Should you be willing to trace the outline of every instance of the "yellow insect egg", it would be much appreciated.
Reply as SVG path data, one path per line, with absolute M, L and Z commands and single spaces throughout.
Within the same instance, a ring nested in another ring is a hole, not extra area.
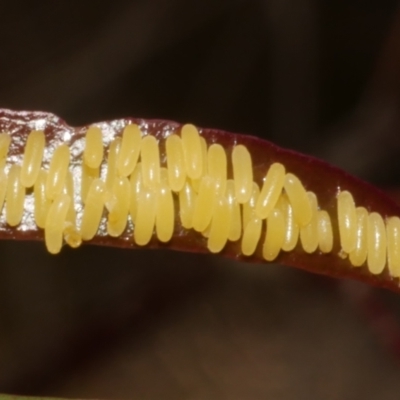
M 252 255 L 255 251 L 261 236 L 262 226 L 262 219 L 258 218 L 255 212 L 255 206 L 257 202 L 258 198 L 260 194 L 260 190 L 257 184 L 253 182 L 252 194 L 248 202 L 243 205 L 243 215 L 242 213 L 243 221 L 243 234 L 241 244 L 241 250 L 244 255 L 248 256 Z
M 200 180 L 202 176 L 207 175 L 208 173 L 207 156 L 208 158 L 208 145 L 206 139 L 205 140 L 203 136 L 200 136 L 201 157 L 202 162 L 201 163 L 203 166 L 202 172 L 199 178 L 196 178 Z
M 118 177 L 114 180 L 113 191 L 112 189 L 113 205 L 109 211 L 107 223 L 107 231 L 109 235 L 113 237 L 117 237 L 121 235 L 124 231 L 126 227 L 129 211 L 130 204 L 131 186 L 128 178 L 124 177 Z
M 157 192 L 143 185 L 143 189 L 139 195 L 138 207 L 137 212 L 136 220 L 134 228 L 134 239 L 135 243 L 141 246 L 147 245 L 151 239 L 154 230 L 156 214 L 157 198 Z
M 400 277 L 400 217 L 389 217 L 386 223 L 387 248 L 388 267 L 391 275 L 396 278 Z
M 138 161 L 139 156 L 141 147 L 141 132 L 139 126 L 136 124 L 129 124 L 123 130 L 121 146 L 120 151 L 118 155 L 117 162 L 117 169 L 120 176 L 128 177 L 133 171 Z
M 40 170 L 42 162 L 45 145 L 45 138 L 44 131 L 32 131 L 29 135 L 25 146 L 21 170 L 21 177 L 20 177 L 22 185 L 28 188 L 33 186 L 36 180 Z
M 227 176 L 227 160 L 226 153 L 223 147 L 219 144 L 212 144 L 208 149 L 207 157 L 208 175 L 215 180 L 216 186 L 219 193 L 224 194 L 225 192 Z
M 185 183 L 186 178 L 186 174 L 184 156 L 182 142 L 181 138 L 177 135 L 173 134 L 166 138 L 166 151 L 168 171 L 168 180 L 171 190 L 175 192 L 179 192 L 183 187 Z
M 300 238 L 304 251 L 308 253 L 312 253 L 316 251 L 319 243 L 318 226 L 318 207 L 316 195 L 312 192 L 307 192 L 308 201 L 309 201 L 312 212 L 312 216 L 310 222 L 306 225 L 300 228 Z
M 104 182 L 100 179 L 95 179 L 92 183 L 89 189 L 86 200 L 85 206 L 83 210 L 81 226 L 80 230 L 82 239 L 86 241 L 90 240 L 94 237 L 98 230 L 101 220 L 103 214 L 104 206 L 104 194 L 106 190 Z
M 75 187 L 74 182 L 73 175 L 71 170 L 68 170 L 66 176 L 65 184 L 64 188 L 64 192 L 69 195 L 71 199 L 74 199 L 75 197 Z
M 143 184 L 142 177 L 142 167 L 140 161 L 136 166 L 133 172 L 130 177 L 131 192 L 130 199 L 130 204 L 129 211 L 131 218 L 132 222 L 135 222 L 137 213 L 138 200 L 140 192 L 141 192 Z
M 162 167 L 161 172 L 161 181 L 159 187 L 157 197 L 156 222 L 156 232 L 158 239 L 162 242 L 168 242 L 172 237 L 174 230 L 175 215 L 174 204 L 173 196 L 170 188 L 168 184 L 168 173 L 166 169 Z
M 355 203 L 353 197 L 349 191 L 343 191 L 338 194 L 337 199 L 338 220 L 340 239 L 342 250 L 346 253 L 350 253 L 356 248 L 357 232 L 356 226 L 357 224 Z
M 356 211 L 356 243 L 355 248 L 349 255 L 349 259 L 352 265 L 356 267 L 362 266 L 365 262 L 367 258 L 368 248 L 368 236 L 367 232 L 368 226 L 368 212 L 366 208 L 362 207 L 357 207 L 355 211 Z
M 65 242 L 72 248 L 76 248 L 80 246 L 82 242 L 82 237 L 76 226 L 76 220 L 75 201 L 74 203 L 75 195 L 75 191 L 73 177 L 72 173 L 69 169 L 66 179 L 66 184 L 64 189 L 64 193 L 68 195 L 71 200 L 66 217 L 66 220 L 63 233 Z
M 7 174 L 6 174 L 4 169 L 0 169 L 0 212 L 1 212 L 3 208 L 6 195 L 7 187 L 7 181 L 8 179 Z
M 217 253 L 221 251 L 224 247 L 228 239 L 230 229 L 231 221 L 230 216 L 230 212 L 226 197 L 221 194 L 216 202 L 215 210 L 212 218 L 208 238 L 207 247 L 211 253 Z
M 0 168 L 3 169 L 5 165 L 6 161 L 7 153 L 8 155 L 9 147 L 11 142 L 11 138 L 10 134 L 6 132 L 2 132 L 1 134 L 0 132 Z
M 307 225 L 311 220 L 312 216 L 312 212 L 311 205 L 308 198 L 306 191 L 303 185 L 297 176 L 291 173 L 287 173 L 285 178 L 284 187 L 286 193 L 293 210 L 294 219 L 300 227 Z
M 70 152 L 69 148 L 65 143 L 55 149 L 52 159 L 51 159 L 47 177 L 46 188 L 46 195 L 48 199 L 53 200 L 57 195 L 61 193 L 65 184 L 70 158 Z
M 203 169 L 201 174 L 199 178 L 193 179 L 194 178 L 189 178 L 191 182 L 192 186 L 196 193 L 198 193 L 202 177 L 208 174 L 207 167 L 208 146 L 206 141 L 204 137 L 200 136 L 201 151 L 202 157 L 202 161 Z
M 240 205 L 236 200 L 235 191 L 235 185 L 233 179 L 227 180 L 226 190 L 227 204 L 229 211 L 230 228 L 228 235 L 228 240 L 232 241 L 236 241 L 240 239 L 242 232 L 242 221 Z
M 318 217 L 318 246 L 322 253 L 328 253 L 332 251 L 333 247 L 333 235 L 331 219 L 327 211 L 323 210 L 318 210 L 317 219 Z
M 187 178 L 187 181 L 191 183 L 190 184 L 195 193 L 198 194 L 200 186 L 201 181 L 203 177 L 203 175 L 201 178 L 195 179 Z
M 85 147 L 83 157 L 84 163 L 90 168 L 95 169 L 99 167 L 103 159 L 103 145 L 102 132 L 100 128 L 95 126 L 92 126 L 87 129 L 85 140 Z
M 148 188 L 155 190 L 157 190 L 158 186 L 160 182 L 160 161 L 159 148 L 157 140 L 154 136 L 149 135 L 142 138 L 141 151 L 142 173 L 143 184 Z
M 205 138 L 201 136 L 199 136 L 200 140 L 201 150 L 202 157 L 202 161 L 201 163 L 203 167 L 202 169 L 202 173 L 198 179 L 207 174 L 208 174 L 207 164 L 208 150 L 208 146 L 207 142 Z
M 38 177 L 35 183 L 34 188 L 34 205 L 35 203 L 34 212 L 34 216 L 37 227 L 44 229 L 47 215 L 49 208 L 51 204 L 51 200 L 47 198 L 46 193 L 46 186 L 48 171 L 41 169 L 39 172 Z
M 10 168 L 8 176 L 6 195 L 6 222 L 11 226 L 17 226 L 21 222 L 24 210 L 25 190 L 20 181 L 21 166 L 14 164 Z
M 208 225 L 205 229 L 206 230 L 201 231 L 202 236 L 206 238 L 210 237 L 209 236 L 210 231 L 211 227 L 211 220 L 210 223 Z
M 64 189 L 64 193 L 68 195 L 71 200 L 68 208 L 67 215 L 65 219 L 64 229 L 63 233 L 65 242 L 71 247 L 75 249 L 82 244 L 82 238 L 80 233 L 77 228 L 76 223 L 75 198 L 75 194 L 74 179 L 71 171 L 68 171 L 65 185 Z
M 47 216 L 45 226 L 45 242 L 47 250 L 52 254 L 56 254 L 60 252 L 62 246 L 63 240 L 63 233 L 65 226 L 66 217 L 71 200 L 69 196 L 65 193 L 61 193 L 55 198 L 50 207 Z
M 282 193 L 278 201 L 276 208 L 279 208 L 282 212 L 284 218 L 285 226 L 285 234 L 284 241 L 282 245 L 282 250 L 287 251 L 292 251 L 296 247 L 299 237 L 299 227 L 297 223 L 294 219 L 292 206 L 290 204 L 286 194 Z
M 65 242 L 72 248 L 78 248 L 82 243 L 82 238 L 80 233 L 77 229 L 76 226 L 67 221 L 66 220 L 65 227 L 63 233 Z
M 262 224 L 263 220 L 259 218 L 254 214 L 253 214 L 246 226 L 243 233 L 241 244 L 241 250 L 244 255 L 248 256 L 252 255 L 255 251 L 261 236 Z
M 114 181 L 117 176 L 117 158 L 120 150 L 121 142 L 121 138 L 117 137 L 111 143 L 109 147 L 107 162 L 107 170 L 105 183 L 107 191 L 111 192 L 113 188 Z
M 276 204 L 282 191 L 283 186 L 285 181 L 285 168 L 282 164 L 278 163 L 273 163 L 268 170 L 264 180 L 263 186 L 261 190 L 260 195 L 257 202 L 255 210 L 257 216 L 262 219 L 266 219 Z
M 74 235 L 73 243 L 75 245 L 70 247 L 76 247 L 76 237 L 78 233 L 76 229 L 76 214 L 74 201 L 75 197 L 74 183 L 72 174 L 70 169 L 67 174 L 65 187 L 64 188 L 64 192 L 69 196 L 71 200 L 70 205 L 67 212 L 66 221 L 69 227 L 68 230 L 69 235 L 67 236 L 72 239 Z M 68 240 L 67 239 L 67 243 L 70 244 Z M 75 235 L 73 232 L 75 229 Z M 65 237 L 65 231 L 64 234 Z
M 263 258 L 268 261 L 274 261 L 279 254 L 284 242 L 285 238 L 285 224 L 284 217 L 280 209 L 274 208 L 269 215 L 266 221 L 266 233 L 265 240 L 263 246 Z
M 81 199 L 83 204 L 85 204 L 88 191 L 93 181 L 94 180 L 100 177 L 100 168 L 91 168 L 85 164 L 83 163 L 82 167 L 81 186 Z
M 386 233 L 386 228 L 382 216 L 375 212 L 371 212 L 368 216 L 367 240 L 368 246 L 367 264 L 370 272 L 375 275 L 382 273 L 386 263 L 387 246 Z
M 238 203 L 241 204 L 246 203 L 249 199 L 251 195 L 252 191 L 253 177 L 253 171 L 251 155 L 245 146 L 241 145 L 234 146 L 232 153 L 232 157 L 233 177 L 235 185 L 235 195 Z
M 201 181 L 199 190 L 195 205 L 193 216 L 193 229 L 199 232 L 204 231 L 210 223 L 213 213 L 215 204 L 216 196 L 216 183 L 214 179 L 208 176 L 204 176 Z
M 81 246 L 82 242 L 82 238 L 79 232 L 76 228 L 68 223 L 67 224 L 63 233 L 65 242 L 72 248 L 77 248 Z
M 180 220 L 182 225 L 185 229 L 189 229 L 193 228 L 193 218 L 195 207 L 197 200 L 197 194 L 194 190 L 190 182 L 187 180 L 179 194 L 179 210 Z
M 258 185 L 256 184 L 258 183 L 253 182 L 251 195 L 248 201 L 242 205 L 242 217 L 243 223 L 242 221 L 243 231 L 250 220 L 253 216 L 257 201 L 260 194 L 260 190 Z
M 196 179 L 200 178 L 203 172 L 203 160 L 202 147 L 199 133 L 197 129 L 194 125 L 190 124 L 182 125 L 181 131 L 181 135 L 184 153 L 185 162 L 187 175 L 192 179 Z

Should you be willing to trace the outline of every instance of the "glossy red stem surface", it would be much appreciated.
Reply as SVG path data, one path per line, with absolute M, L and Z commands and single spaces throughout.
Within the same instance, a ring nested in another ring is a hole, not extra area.
M 234 145 L 243 144 L 249 149 L 253 162 L 255 181 L 260 185 L 269 165 L 274 162 L 279 162 L 285 165 L 287 171 L 294 173 L 300 178 L 307 190 L 313 191 L 317 194 L 320 207 L 328 211 L 332 219 L 334 234 L 334 247 L 332 252 L 328 254 L 318 253 L 308 254 L 303 251 L 299 243 L 293 252 L 281 252 L 275 262 L 303 269 L 315 273 L 341 278 L 350 278 L 366 282 L 373 285 L 387 288 L 399 292 L 399 281 L 390 277 L 387 268 L 381 275 L 375 276 L 370 273 L 366 266 L 353 268 L 348 260 L 339 257 L 340 248 L 336 214 L 336 194 L 341 190 L 349 190 L 353 195 L 357 206 L 364 206 L 369 211 L 379 212 L 385 217 L 400 215 L 400 207 L 382 192 L 371 185 L 356 178 L 341 170 L 315 158 L 281 148 L 267 141 L 248 135 L 230 133 L 213 129 L 200 129 L 201 134 L 209 144 L 216 143 L 223 145 L 229 155 Z M 71 149 L 71 165 L 81 164 L 82 147 L 76 144 L 84 137 L 87 127 L 72 128 L 59 118 L 52 114 L 40 112 L 14 111 L 2 109 L 0 113 L 0 131 L 8 131 L 13 138 L 7 161 L 20 162 L 27 136 L 32 129 L 43 129 L 46 135 L 47 149 L 52 148 L 62 143 L 67 143 Z M 153 135 L 159 139 L 164 139 L 173 132 L 178 132 L 182 124 L 163 120 L 145 120 L 134 117 L 95 124 L 100 126 L 109 142 L 115 135 L 120 135 L 123 128 L 127 123 L 137 123 L 144 133 Z M 193 252 L 207 252 L 206 239 L 196 232 L 182 228 L 177 215 L 173 239 L 166 244 L 159 243 L 155 236 L 147 247 L 164 248 Z M 28 229 L 20 227 L 10 228 L 2 218 L 0 225 L 0 238 L 23 240 L 43 240 L 43 231 L 33 226 Z M 108 236 L 103 223 L 97 235 L 90 243 L 98 245 L 135 248 L 139 247 L 132 241 L 132 228 L 128 228 L 121 237 L 113 238 Z M 262 257 L 262 238 L 255 253 L 252 257 L 242 256 L 240 250 L 240 242 L 229 242 L 220 254 L 227 257 L 248 262 L 265 262 Z M 160 140 L 162 162 L 165 166 L 164 140 Z M 45 157 L 44 164 L 45 168 L 48 161 Z

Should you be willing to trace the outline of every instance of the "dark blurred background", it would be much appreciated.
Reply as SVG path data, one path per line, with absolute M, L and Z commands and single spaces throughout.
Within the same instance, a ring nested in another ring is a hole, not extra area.
M 131 251 L 85 246 L 77 250 L 66 249 L 57 257 L 46 254 L 43 244 L 2 242 L 0 269 L 0 392 L 89 398 L 144 399 L 399 399 L 400 389 L 400 296 L 359 284 L 318 277 L 281 266 L 239 264 L 213 257 L 156 251 Z M 321 157 L 384 188 L 396 188 L 400 182 L 399 154 L 400 36 L 399 2 L 392 0 L 277 0 L 251 1 L 119 0 L 98 2 L 46 1 L 3 1 L 0 7 L 0 107 L 20 109 L 39 109 L 54 112 L 73 125 L 127 116 L 169 119 L 258 135 L 282 145 Z

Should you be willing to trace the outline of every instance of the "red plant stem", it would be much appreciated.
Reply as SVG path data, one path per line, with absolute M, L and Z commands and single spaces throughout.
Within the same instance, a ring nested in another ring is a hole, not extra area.
M 342 190 L 350 190 L 358 206 L 363 206 L 370 212 L 375 211 L 380 213 L 384 218 L 396 215 L 400 216 L 400 207 L 382 192 L 371 185 L 356 178 L 341 170 L 315 158 L 281 148 L 267 141 L 247 135 L 235 134 L 213 129 L 201 129 L 200 133 L 206 140 L 208 144 L 217 143 L 222 144 L 229 155 L 234 145 L 241 144 L 246 146 L 251 154 L 253 162 L 254 180 L 260 185 L 269 165 L 274 162 L 281 162 L 288 171 L 298 175 L 306 189 L 316 193 L 321 208 L 328 211 L 332 220 L 334 236 L 334 247 L 332 252 L 328 254 L 315 253 L 311 254 L 305 253 L 299 244 L 292 252 L 281 252 L 275 262 L 303 269 L 315 273 L 340 278 L 350 278 L 398 291 L 399 287 L 398 280 L 390 277 L 387 269 L 381 274 L 376 276 L 371 274 L 366 267 L 352 267 L 349 261 L 339 257 L 340 247 L 336 213 L 336 194 Z M 82 147 L 80 143 L 85 134 L 87 127 L 72 128 L 59 118 L 49 113 L 20 111 L 0 110 L 0 131 L 8 131 L 13 137 L 7 161 L 20 162 L 27 136 L 32 129 L 44 129 L 48 148 L 53 148 L 65 142 L 71 149 L 71 167 L 81 164 Z M 148 120 L 131 118 L 96 124 L 102 128 L 106 147 L 115 135 L 120 135 L 123 127 L 128 123 L 137 123 L 143 133 L 153 135 L 159 140 L 161 153 L 161 163 L 165 164 L 164 139 L 173 132 L 178 132 L 181 125 L 175 122 L 160 120 Z M 159 248 L 168 248 L 182 251 L 199 252 L 208 252 L 205 238 L 193 231 L 184 229 L 176 217 L 175 231 L 172 240 L 166 244 L 161 244 L 154 236 L 148 247 Z M 3 220 L 0 224 L 0 238 L 5 239 L 30 240 L 43 240 L 43 232 L 32 224 L 23 228 L 10 228 Z M 133 248 L 138 247 L 132 240 L 132 228 L 127 230 L 117 239 L 108 236 L 103 223 L 96 236 L 90 243 L 98 245 Z M 261 243 L 252 257 L 241 256 L 240 242 L 228 242 L 220 255 L 248 262 L 263 262 Z M 50 159 L 45 157 L 42 165 L 47 166 Z

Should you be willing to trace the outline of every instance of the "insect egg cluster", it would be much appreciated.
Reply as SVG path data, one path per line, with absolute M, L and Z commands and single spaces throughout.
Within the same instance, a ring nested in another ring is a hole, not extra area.
M 137 245 L 144 246 L 155 236 L 161 242 L 170 242 L 178 226 L 204 236 L 209 252 L 216 253 L 222 251 L 228 242 L 238 242 L 243 256 L 252 256 L 260 247 L 264 260 L 274 261 L 281 252 L 289 252 L 300 248 L 307 253 L 329 253 L 333 251 L 336 234 L 342 250 L 340 256 L 348 258 L 350 265 L 356 267 L 366 264 L 371 273 L 380 274 L 387 265 L 392 276 L 400 277 L 400 220 L 397 216 L 385 219 L 379 214 L 356 205 L 350 191 L 343 190 L 337 196 L 337 212 L 334 216 L 322 208 L 315 193 L 307 190 L 300 179 L 281 162 L 266 164 L 262 181 L 254 178 L 252 157 L 246 146 L 237 143 L 228 151 L 220 144 L 207 142 L 194 125 L 185 124 L 162 140 L 142 132 L 139 125 L 130 123 L 105 147 L 102 129 L 93 125 L 86 130 L 84 147 L 79 163 L 79 183 L 72 175 L 70 147 L 66 144 L 60 144 L 53 149 L 48 165 L 44 166 L 43 157 L 47 145 L 44 131 L 34 130 L 28 134 L 21 163 L 6 162 L 12 136 L 7 133 L 0 134 L 0 207 L 4 208 L 5 222 L 12 227 L 19 226 L 25 211 L 25 199 L 28 193 L 34 194 L 34 219 L 38 228 L 43 229 L 46 246 L 49 252 L 58 254 L 64 242 L 76 248 L 84 241 L 89 241 L 95 237 L 103 220 L 108 236 L 119 237 L 132 226 L 132 239 Z M 79 218 L 76 209 L 81 210 Z

